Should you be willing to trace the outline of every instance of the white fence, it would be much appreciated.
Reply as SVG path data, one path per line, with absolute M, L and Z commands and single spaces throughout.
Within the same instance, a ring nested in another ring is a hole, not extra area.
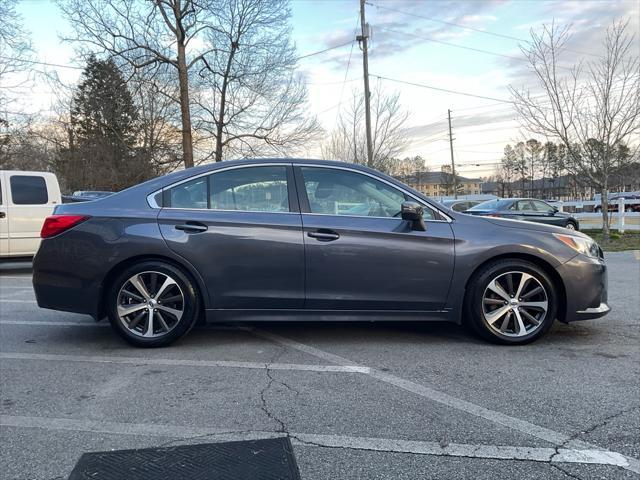
M 554 203 L 560 211 L 569 212 L 579 220 L 581 230 L 590 229 L 602 229 L 602 213 L 594 210 L 600 206 L 600 202 L 590 201 L 569 201 Z M 612 230 L 616 230 L 623 234 L 626 230 L 633 231 L 640 231 L 640 212 L 631 212 L 627 211 L 631 205 L 636 205 L 640 204 L 640 200 L 626 200 L 621 198 L 614 203 L 617 204 L 617 211 L 608 213 L 610 220 L 610 226 Z

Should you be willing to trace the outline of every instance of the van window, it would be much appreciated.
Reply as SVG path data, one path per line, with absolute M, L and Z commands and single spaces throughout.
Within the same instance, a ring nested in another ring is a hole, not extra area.
M 48 195 L 46 183 L 44 178 L 40 176 L 11 175 L 10 180 L 10 185 L 13 204 L 20 205 L 40 205 L 48 203 Z

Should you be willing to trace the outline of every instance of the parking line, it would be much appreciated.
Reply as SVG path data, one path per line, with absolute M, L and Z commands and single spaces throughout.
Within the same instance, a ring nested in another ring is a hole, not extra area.
M 52 326 L 95 327 L 106 327 L 111 326 L 107 323 L 87 322 L 79 322 L 57 321 L 32 321 L 10 320 L 1 320 L 0 325 L 5 325 L 46 326 Z
M 101 363 L 143 365 L 182 366 L 218 368 L 234 368 L 255 369 L 286 370 L 343 373 L 369 373 L 369 368 L 344 365 L 322 365 L 250 362 L 228 361 L 190 360 L 145 358 L 110 356 L 95 356 L 52 354 L 44 354 L 13 352 L 1 352 L 0 359 L 7 359 L 48 361 Z
M 423 397 L 430 400 L 510 428 L 557 445 L 579 449 L 590 449 L 603 450 L 599 447 L 589 443 L 574 439 L 570 436 L 494 410 L 489 409 L 455 397 L 434 389 L 370 367 L 368 376 Z M 345 365 L 362 366 L 357 363 L 345 358 L 270 332 L 246 326 L 246 330 L 258 336 L 298 350 L 328 361 Z M 626 456 L 627 465 L 623 468 L 640 474 L 640 460 Z
M 0 303 L 21 303 L 32 304 L 36 304 L 38 303 L 34 300 L 26 300 L 8 299 L 0 299 Z
M 520 460 L 550 463 L 570 463 L 612 465 L 627 468 L 628 464 L 626 457 L 616 453 L 594 449 L 561 449 L 538 447 L 501 446 L 474 444 L 442 444 L 435 442 L 396 439 L 298 433 L 289 433 L 292 443 L 297 446 L 306 447 L 322 447 L 372 451 L 486 459 Z M 56 418 L 25 416 L 0 415 L 0 425 L 6 427 L 29 428 L 69 431 L 79 431 L 106 434 L 150 436 L 160 436 L 187 440 L 199 437 L 210 437 L 215 441 L 233 441 L 280 437 L 285 436 L 279 432 L 249 430 L 237 432 L 223 429 L 190 427 L 174 425 L 108 422 L 80 419 Z
M 5 279 L 32 279 L 32 277 L 31 275 L 19 276 L 9 276 L 0 274 L 0 280 Z

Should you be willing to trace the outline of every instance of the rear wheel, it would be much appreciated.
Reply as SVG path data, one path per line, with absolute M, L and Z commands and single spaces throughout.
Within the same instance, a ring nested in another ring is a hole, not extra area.
M 168 345 L 187 333 L 194 325 L 198 317 L 198 299 L 197 292 L 191 280 L 180 270 L 172 265 L 157 261 L 150 261 L 137 264 L 124 271 L 114 282 L 108 294 L 109 319 L 112 326 L 125 340 L 134 345 L 144 347 L 158 347 Z
M 465 319 L 477 334 L 486 339 L 496 343 L 517 345 L 529 343 L 539 338 L 547 332 L 555 319 L 557 308 L 557 293 L 552 281 L 542 269 L 527 261 L 514 259 L 498 261 L 488 265 L 478 272 L 470 282 L 465 301 Z

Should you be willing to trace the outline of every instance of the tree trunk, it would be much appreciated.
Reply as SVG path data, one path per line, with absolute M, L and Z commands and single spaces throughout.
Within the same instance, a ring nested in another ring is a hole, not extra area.
M 180 97 L 180 102 L 182 126 L 182 136 L 183 158 L 185 168 L 189 168 L 194 166 L 190 110 L 188 76 L 184 40 L 178 38 L 178 70 Z

